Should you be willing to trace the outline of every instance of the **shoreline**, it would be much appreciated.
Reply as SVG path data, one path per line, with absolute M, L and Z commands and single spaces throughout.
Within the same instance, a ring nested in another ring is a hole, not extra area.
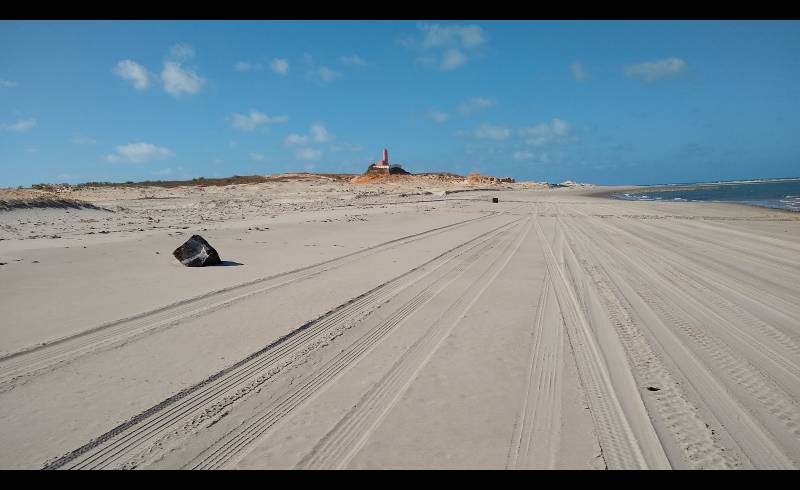
M 784 208 L 763 206 L 746 202 L 736 201 L 725 201 L 705 200 L 683 201 L 657 200 L 651 199 L 646 200 L 624 199 L 612 196 L 614 194 L 627 191 L 641 191 L 650 187 L 646 186 L 622 186 L 624 187 L 608 186 L 612 189 L 599 189 L 580 194 L 589 197 L 607 200 L 630 202 L 655 203 L 688 204 L 688 203 L 701 204 L 705 203 L 721 205 L 726 205 L 743 206 L 747 208 L 752 208 L 764 210 L 768 210 L 783 213 L 788 213 L 789 216 L 796 216 L 800 221 L 800 210 L 795 210 Z

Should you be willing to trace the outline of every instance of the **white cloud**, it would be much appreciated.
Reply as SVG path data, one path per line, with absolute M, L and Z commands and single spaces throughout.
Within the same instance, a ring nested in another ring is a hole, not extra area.
M 434 121 L 438 123 L 442 123 L 447 121 L 449 118 L 449 114 L 446 113 L 441 111 L 435 110 L 428 112 L 428 117 Z
M 327 66 L 319 66 L 314 59 L 314 57 L 308 53 L 304 53 L 303 58 L 303 63 L 306 68 L 306 77 L 309 79 L 321 84 L 329 83 L 341 77 L 341 73 Z
M 323 66 L 318 69 L 318 74 L 320 79 L 324 82 L 329 82 L 341 77 L 341 73 L 334 70 L 330 68 Z
M 445 51 L 442 57 L 441 65 L 441 69 L 447 71 L 452 70 L 459 67 L 463 65 L 467 62 L 467 58 L 460 50 L 456 49 L 450 49 Z
M 98 141 L 92 138 L 79 136 L 75 137 L 70 140 L 73 144 L 80 145 L 94 145 L 98 144 Z
M 65 182 L 74 181 L 78 179 L 78 177 L 79 176 L 71 174 L 64 173 L 57 175 L 57 179 L 63 182 Z
M 405 39 L 403 43 L 406 47 L 420 52 L 416 62 L 437 68 L 443 71 L 453 70 L 466 64 L 471 56 L 487 43 L 487 36 L 481 27 L 476 25 L 460 26 L 462 25 L 443 26 L 436 24 L 419 24 L 418 28 L 421 32 L 421 37 L 417 38 L 410 37 Z
M 270 68 L 276 73 L 282 75 L 287 75 L 290 67 L 287 59 L 274 58 L 270 64 Z
M 165 91 L 172 95 L 177 97 L 183 94 L 193 95 L 199 92 L 206 81 L 190 68 L 183 68 L 179 62 L 164 62 L 164 67 L 161 73 L 161 77 Z
M 340 57 L 341 63 L 347 66 L 365 67 L 367 63 L 364 59 L 359 56 L 354 54 L 350 56 L 344 56 Z
M 473 136 L 478 139 L 484 139 L 503 140 L 508 139 L 511 135 L 511 129 L 506 128 L 489 124 L 483 124 L 474 131 Z
M 253 161 L 262 161 L 265 159 L 264 155 L 257 153 L 251 152 L 249 155 L 250 159 Z
M 301 148 L 296 151 L 295 155 L 297 159 L 302 160 L 316 160 L 322 157 L 322 151 L 318 149 L 312 148 Z
M 264 66 L 259 63 L 253 63 L 244 61 L 240 61 L 234 64 L 234 70 L 241 72 L 246 72 L 255 69 L 260 69 Z
M 308 135 L 303 135 L 292 133 L 285 137 L 284 142 L 285 147 L 299 146 L 306 145 L 310 143 L 325 143 L 333 141 L 335 139 L 335 135 L 331 134 L 322 123 L 317 122 L 311 125 Z M 302 150 L 306 154 L 310 154 L 308 152 L 309 148 L 298 150 L 299 153 Z
M 673 78 L 685 72 L 688 68 L 687 62 L 679 58 L 672 57 L 655 61 L 629 65 L 624 68 L 625 75 L 629 77 L 634 77 L 646 82 L 651 82 L 668 78 Z
M 423 49 L 450 47 L 456 46 L 459 47 L 471 48 L 479 46 L 486 43 L 486 40 L 483 29 L 479 26 L 475 25 L 462 26 L 458 25 L 448 26 L 442 26 L 437 24 L 429 25 L 422 24 L 417 27 L 422 31 L 423 36 L 418 45 Z
M 180 43 L 173 45 L 170 49 L 170 55 L 174 60 L 181 61 L 185 61 L 191 59 L 195 57 L 195 52 L 194 48 L 190 45 L 186 43 Z
M 159 147 L 149 143 L 139 142 L 115 147 L 115 153 L 107 155 L 106 160 L 112 163 L 124 162 L 135 163 L 145 163 L 149 161 L 166 159 L 175 155 L 173 151 L 167 148 Z
M 11 88 L 17 86 L 18 84 L 17 82 L 5 79 L 0 79 L 0 87 L 5 88 Z
M 550 123 L 541 123 L 533 127 L 523 128 L 519 130 L 520 135 L 525 139 L 526 143 L 537 146 L 553 143 L 557 143 L 561 144 L 571 142 L 575 140 L 570 125 L 566 122 L 555 117 Z
M 464 115 L 479 111 L 480 110 L 493 107 L 495 104 L 495 100 L 483 97 L 476 97 L 459 105 L 458 110 Z
M 36 126 L 36 118 L 29 118 L 27 119 L 21 119 L 11 124 L 4 124 L 0 125 L 0 130 L 16 132 L 26 132 Z
M 535 155 L 533 153 L 526 151 L 516 151 L 513 155 L 513 159 L 520 161 L 528 160 L 532 159 Z
M 288 116 L 283 115 L 279 116 L 269 116 L 263 113 L 253 110 L 251 110 L 249 114 L 243 114 L 235 113 L 231 115 L 230 120 L 232 126 L 237 129 L 244 131 L 253 131 L 258 126 L 262 124 L 268 124 L 283 123 L 288 121 Z
M 296 134 L 297 133 L 292 133 L 287 136 L 284 140 L 284 145 L 287 147 L 305 145 L 311 140 L 308 136 Z
M 330 134 L 324 125 L 320 123 L 316 123 L 311 126 L 309 131 L 312 138 L 315 142 L 323 143 L 330 141 L 334 139 L 334 135 Z
M 229 140 L 229 147 L 230 149 L 234 149 L 237 148 L 238 145 L 236 141 L 232 140 Z
M 150 85 L 150 75 L 146 68 L 131 60 L 127 59 L 119 62 L 113 69 L 113 73 L 122 79 L 131 81 L 137 90 L 146 90 Z
M 570 71 L 572 75 L 576 81 L 584 81 L 588 80 L 589 76 L 588 72 L 583 64 L 579 59 L 569 66 Z

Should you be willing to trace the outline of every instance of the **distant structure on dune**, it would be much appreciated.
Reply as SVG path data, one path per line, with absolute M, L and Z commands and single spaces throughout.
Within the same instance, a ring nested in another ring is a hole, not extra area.
M 398 164 L 390 164 L 389 161 L 388 149 L 384 148 L 381 160 L 370 164 L 365 174 L 381 174 L 385 175 L 392 174 L 409 174 Z

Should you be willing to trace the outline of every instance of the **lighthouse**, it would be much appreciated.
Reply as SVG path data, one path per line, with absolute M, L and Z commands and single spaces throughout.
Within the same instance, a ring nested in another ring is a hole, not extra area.
M 369 165 L 366 174 L 381 174 L 385 175 L 392 174 L 408 174 L 400 165 L 396 164 L 389 165 L 389 160 L 388 149 L 384 148 L 382 152 L 382 159 Z

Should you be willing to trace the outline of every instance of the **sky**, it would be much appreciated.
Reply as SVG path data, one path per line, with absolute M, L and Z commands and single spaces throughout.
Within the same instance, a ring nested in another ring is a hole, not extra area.
M 165 180 L 302 171 L 361 173 L 388 148 L 391 161 L 412 172 L 472 172 L 527 180 L 557 182 L 568 180 L 601 184 L 645 184 L 800 176 L 800 21 L 81 21 L 0 21 L 0 187 L 64 182 Z

